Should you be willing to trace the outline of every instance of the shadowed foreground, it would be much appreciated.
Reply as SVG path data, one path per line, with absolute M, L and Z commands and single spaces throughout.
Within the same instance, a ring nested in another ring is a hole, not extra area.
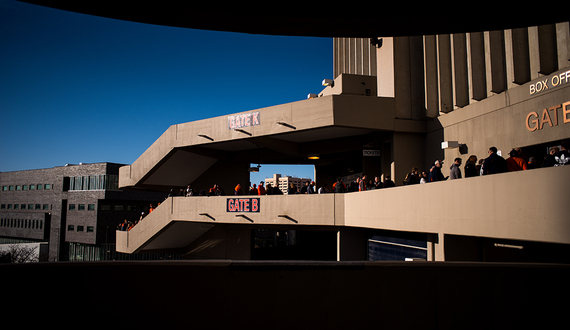
M 164 261 L 149 262 L 44 263 L 13 265 L 0 265 L 0 276 L 3 288 L 3 316 L 28 326 L 62 325 L 66 327 L 127 327 L 131 329 L 183 327 L 187 328 L 260 326 L 275 329 L 353 329 L 371 326 L 375 328 L 396 328 L 447 329 L 541 327 L 552 325 L 568 308 L 570 265 L 431 262 L 288 262 L 216 261 Z

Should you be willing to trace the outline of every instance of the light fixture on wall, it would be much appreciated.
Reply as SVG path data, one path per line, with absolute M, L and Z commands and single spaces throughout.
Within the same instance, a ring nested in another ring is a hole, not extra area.
M 309 93 L 307 97 L 307 99 L 317 98 L 318 96 L 318 94 L 310 93 Z
M 249 168 L 249 172 L 259 172 L 259 170 L 261 166 L 259 163 L 257 167 L 251 167 Z
M 308 159 L 312 160 L 316 160 L 320 159 L 320 155 L 316 154 L 309 154 L 308 157 Z
M 327 86 L 333 87 L 334 85 L 334 80 L 330 79 L 324 79 L 322 82 L 322 86 L 329 87 Z
M 459 148 L 460 146 L 459 142 L 457 141 L 445 141 L 441 143 L 441 149 L 448 149 Z
M 457 141 L 445 141 L 441 143 L 441 149 L 454 149 L 458 148 L 459 149 L 459 153 L 463 155 L 468 153 L 468 146 L 465 144 L 460 143 Z

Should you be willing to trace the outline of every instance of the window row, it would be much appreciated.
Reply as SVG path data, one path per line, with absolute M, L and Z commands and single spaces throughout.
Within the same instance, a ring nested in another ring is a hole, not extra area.
M 119 190 L 118 187 L 118 175 L 90 175 L 88 176 L 81 176 L 65 178 L 66 181 L 69 180 L 69 183 L 67 183 L 67 187 L 68 191 L 95 190 L 110 190 L 115 191 Z
M 37 229 L 43 229 L 43 220 L 23 219 L 13 219 L 1 218 L 0 221 L 0 227 L 11 228 Z
M 2 186 L 2 191 L 18 191 L 37 190 L 51 190 L 53 185 L 49 184 L 30 184 L 28 185 L 8 185 Z
M 82 225 L 77 225 L 77 232 L 84 232 L 85 227 Z M 67 231 L 75 231 L 75 226 L 73 225 L 68 225 L 67 227 Z M 92 226 L 87 226 L 86 228 L 86 232 L 94 232 L 94 227 Z
M 24 203 L 20 204 L 0 204 L 0 209 L 17 210 L 51 210 L 51 205 L 49 204 L 27 204 Z
M 90 211 L 94 211 L 95 209 L 95 204 L 87 204 L 87 208 L 86 209 L 86 204 L 69 204 L 68 206 L 68 210 L 72 211 L 77 210 L 82 211 L 86 210 Z

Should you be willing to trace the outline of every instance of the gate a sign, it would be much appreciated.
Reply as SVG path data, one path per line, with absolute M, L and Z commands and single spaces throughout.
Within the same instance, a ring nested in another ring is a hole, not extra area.
M 227 208 L 227 212 L 260 212 L 260 198 L 227 198 L 227 202 L 226 204 Z

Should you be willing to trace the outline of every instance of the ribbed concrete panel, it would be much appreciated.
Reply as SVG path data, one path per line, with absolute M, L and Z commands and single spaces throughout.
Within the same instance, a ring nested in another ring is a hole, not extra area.
M 513 76 L 513 82 L 520 85 L 527 82 L 531 80 L 530 67 L 529 37 L 527 28 L 521 28 L 519 29 L 513 29 L 511 34 L 512 38 L 512 48 Z
M 471 81 L 472 99 L 479 101 L 487 97 L 486 82 L 486 71 L 485 67 L 486 63 L 485 58 L 484 33 L 480 32 L 470 34 L 470 48 L 471 70 Z
M 424 37 L 424 51 L 425 65 L 424 69 L 425 75 L 426 115 L 431 118 L 436 118 L 439 113 L 438 73 L 437 52 L 437 45 L 436 36 L 431 35 Z
M 455 106 L 459 107 L 463 107 L 469 104 L 469 91 L 468 70 L 467 59 L 466 34 L 454 34 L 453 37 L 454 78 L 455 92 Z
M 553 23 L 550 25 L 538 26 L 539 47 L 540 63 L 540 69 L 539 73 L 546 75 L 550 74 L 558 69 L 558 53 L 557 48 L 556 27 Z
M 437 35 L 438 45 L 439 83 L 440 112 L 447 113 L 452 111 L 454 107 L 453 96 L 453 81 L 452 64 L 451 41 L 450 35 Z
M 490 91 L 493 93 L 501 93 L 507 89 L 506 70 L 505 48 L 504 33 L 501 29 L 498 31 L 492 31 L 488 33 L 488 48 L 489 52 L 490 66 L 487 70 L 487 73 L 490 78 Z

